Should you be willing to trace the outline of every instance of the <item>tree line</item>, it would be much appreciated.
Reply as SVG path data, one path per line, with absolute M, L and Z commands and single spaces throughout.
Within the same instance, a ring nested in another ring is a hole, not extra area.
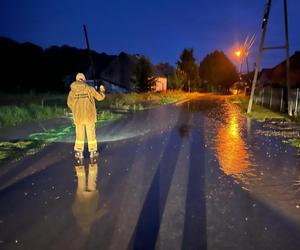
M 184 49 L 177 63 L 177 66 L 173 74 L 170 79 L 170 88 L 177 89 L 182 89 L 186 91 L 196 91 L 200 90 L 209 91 L 219 91 L 228 92 L 230 87 L 234 82 L 238 80 L 238 74 L 235 66 L 225 54 L 224 52 L 217 50 L 213 52 L 206 55 L 199 65 L 196 62 L 193 49 Z
M 90 63 L 87 49 L 79 49 L 64 45 L 60 47 L 54 46 L 44 49 L 38 46 L 28 42 L 24 43 L 19 43 L 6 38 L 0 38 L 0 51 L 2 63 L 0 70 L 1 78 L 0 91 L 5 92 L 19 93 L 32 91 L 35 92 L 65 92 L 69 90 L 70 81 L 74 79 L 76 72 L 88 72 L 90 67 Z M 106 66 L 117 57 L 115 56 L 111 56 L 104 53 L 100 54 L 92 50 L 92 54 L 96 70 L 96 74 L 99 75 Z
M 180 56 L 175 68 L 174 68 L 167 63 L 158 64 L 155 69 L 151 68 L 151 63 L 149 59 L 144 58 L 140 63 L 137 71 L 139 75 L 143 75 L 143 78 L 139 77 L 139 89 L 142 91 L 150 90 L 151 86 L 153 83 L 153 71 L 156 70 L 163 73 L 164 76 L 168 78 L 168 89 L 191 91 L 207 91 L 212 92 L 216 91 L 223 92 L 228 92 L 231 85 L 239 79 L 237 71 L 235 66 L 225 54 L 224 52 L 217 50 L 211 53 L 207 54 L 199 64 L 197 64 L 194 54 L 194 49 L 184 49 Z
M 65 45 L 61 47 L 55 46 L 45 49 L 30 43 L 20 43 L 4 38 L 0 38 L 0 52 L 3 64 L 0 69 L 1 77 L 0 91 L 5 92 L 26 92 L 30 91 L 39 92 L 65 92 L 69 90 L 69 84 L 77 72 L 88 72 L 90 67 L 90 63 L 87 50 L 70 47 Z M 168 78 L 168 89 L 178 89 L 186 91 L 228 91 L 230 86 L 238 79 L 238 74 L 236 68 L 226 55 L 221 51 L 215 51 L 206 55 L 202 61 L 198 65 L 195 58 L 193 49 L 184 49 L 181 54 L 175 68 L 167 63 L 162 63 L 154 66 L 148 58 L 142 56 L 136 65 L 132 77 L 136 85 L 136 90 L 142 92 L 150 90 L 154 83 L 157 71 Z M 101 72 L 118 56 L 113 56 L 92 51 L 92 55 L 96 71 L 96 77 L 100 78 Z

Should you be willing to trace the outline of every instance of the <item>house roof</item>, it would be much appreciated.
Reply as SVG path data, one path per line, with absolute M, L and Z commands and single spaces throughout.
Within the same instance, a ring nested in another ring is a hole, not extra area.
M 262 69 L 260 73 L 260 77 L 264 77 L 270 79 L 272 79 L 272 75 L 273 69 L 271 68 L 266 68 Z
M 130 55 L 123 52 L 117 56 L 101 74 L 101 78 L 105 79 L 105 80 L 113 82 L 119 85 L 128 89 L 132 89 L 133 82 L 132 75 L 137 63 L 140 59 L 140 55 Z
M 273 86 L 278 86 L 282 87 L 286 86 L 286 60 L 284 60 L 273 68 L 269 69 L 263 69 L 260 74 L 260 80 L 261 84 L 270 84 Z M 295 54 L 290 57 L 290 84 L 291 88 L 300 87 L 300 51 L 296 51 Z
M 272 83 L 272 77 L 273 69 L 271 68 L 264 68 L 264 70 L 263 68 L 259 74 L 259 84 L 262 86 L 271 85 Z
M 300 87 L 300 51 L 297 51 L 295 54 L 290 57 L 290 79 L 291 87 Z M 286 60 L 285 60 L 273 68 L 272 77 L 272 83 L 275 84 L 282 86 L 286 84 Z
M 117 56 L 101 74 L 101 78 L 123 87 L 129 90 L 134 88 L 134 78 L 133 80 L 134 71 L 138 63 L 143 57 L 143 56 L 138 54 L 134 55 L 131 55 L 123 52 Z M 166 78 L 166 74 L 161 70 L 157 67 L 153 65 L 151 65 L 154 77 L 162 77 Z
M 166 74 L 165 74 L 159 70 L 155 68 L 153 70 L 154 74 L 152 75 L 155 77 L 167 78 Z
M 152 66 L 155 78 L 156 77 L 163 77 L 167 78 L 168 76 L 172 76 L 174 73 L 174 69 L 170 64 L 166 63 L 161 63 L 159 64 L 154 66 L 154 65 Z

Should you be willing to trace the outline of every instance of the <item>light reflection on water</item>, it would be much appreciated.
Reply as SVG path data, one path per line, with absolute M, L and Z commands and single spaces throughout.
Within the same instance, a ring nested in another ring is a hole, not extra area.
M 295 149 L 288 145 L 282 142 L 282 138 L 272 138 L 259 135 L 254 132 L 258 129 L 262 129 L 262 125 L 256 122 L 252 123 L 247 122 L 246 118 L 242 117 L 239 111 L 229 105 L 225 104 L 223 106 L 224 110 L 222 122 L 217 122 L 213 119 L 214 125 L 214 134 L 213 147 L 219 167 L 225 174 L 232 177 L 234 182 L 239 184 L 241 188 L 245 189 L 254 197 L 270 207 L 296 222 L 300 225 L 300 187 L 299 183 L 300 173 L 300 158 Z
M 221 168 L 224 173 L 228 175 L 235 175 L 239 176 L 249 170 L 249 155 L 247 146 L 242 137 L 241 132 L 241 126 L 243 125 L 243 121 L 238 119 L 239 115 L 237 111 L 233 109 L 229 109 L 227 114 L 229 115 L 226 120 L 225 125 L 219 127 L 217 131 L 216 140 L 215 139 L 217 158 Z
M 85 167 L 83 164 L 79 164 L 75 165 L 76 174 L 77 178 L 77 186 L 76 195 L 72 207 L 72 211 L 77 223 L 84 233 L 89 234 L 92 226 L 98 219 L 104 215 L 105 211 L 102 209 L 98 209 L 99 205 L 99 192 L 97 189 L 97 182 L 98 168 L 97 161 L 89 164 L 88 172 L 86 173 Z

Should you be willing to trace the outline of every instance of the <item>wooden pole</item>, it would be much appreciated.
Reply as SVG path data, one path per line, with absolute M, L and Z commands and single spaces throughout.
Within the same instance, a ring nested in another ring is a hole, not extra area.
M 263 18 L 262 31 L 262 35 L 261 39 L 260 44 L 257 61 L 255 69 L 255 72 L 251 90 L 251 93 L 248 105 L 247 112 L 247 113 L 251 113 L 252 109 L 253 99 L 255 90 L 256 82 L 257 84 L 258 75 L 261 63 L 263 50 L 264 46 L 267 28 L 268 21 L 271 7 L 272 0 L 268 0 L 266 7 L 266 10 Z
M 299 88 L 297 88 L 296 99 L 295 106 L 295 110 L 294 115 L 297 116 L 298 110 L 298 106 L 299 92 Z
M 270 108 L 272 108 L 272 103 L 273 95 L 273 91 L 271 87 L 270 100 Z
M 90 48 L 90 46 L 88 36 L 87 29 L 86 25 L 83 25 L 84 31 L 86 42 L 87 47 L 89 55 L 90 63 L 92 71 L 93 77 L 94 85 L 96 88 L 96 74 L 94 65 L 92 55 Z
M 251 80 L 250 72 L 249 65 L 249 61 L 248 54 L 246 58 L 247 72 L 247 76 L 248 84 L 250 84 Z
M 282 87 L 281 92 L 281 98 L 280 107 L 280 111 L 282 111 L 283 107 L 283 100 L 284 90 Z
M 291 95 L 290 97 L 290 60 L 289 49 L 290 51 L 289 41 L 288 22 L 287 4 L 287 0 L 284 0 L 284 11 L 285 29 L 286 48 L 286 78 L 287 94 L 288 112 L 289 116 L 292 116 Z

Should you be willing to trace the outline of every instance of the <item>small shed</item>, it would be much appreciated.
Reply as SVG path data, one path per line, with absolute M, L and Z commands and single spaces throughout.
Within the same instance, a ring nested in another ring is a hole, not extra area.
M 157 76 L 156 78 L 155 76 L 154 84 L 152 88 L 153 91 L 157 92 L 166 91 L 167 89 L 167 77 L 161 76 Z

